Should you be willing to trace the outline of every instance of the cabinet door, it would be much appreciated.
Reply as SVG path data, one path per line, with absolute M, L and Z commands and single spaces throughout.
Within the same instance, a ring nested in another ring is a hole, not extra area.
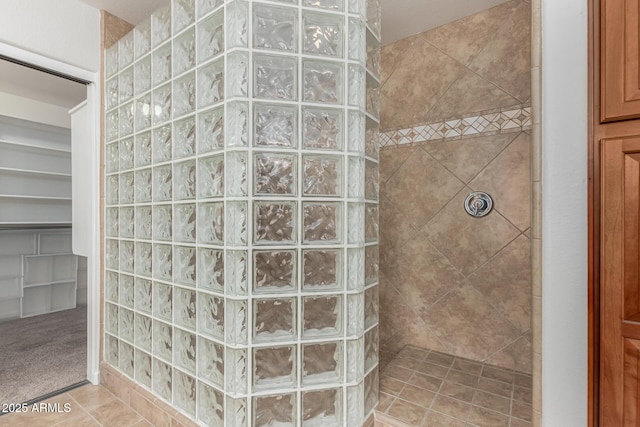
M 606 122 L 640 117 L 640 77 L 639 54 L 639 26 L 640 0 L 601 0 L 601 13 L 602 19 L 601 26 L 601 106 L 601 121 Z

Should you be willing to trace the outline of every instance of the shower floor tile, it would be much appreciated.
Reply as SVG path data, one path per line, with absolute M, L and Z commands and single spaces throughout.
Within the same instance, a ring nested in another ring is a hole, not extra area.
M 444 426 L 485 427 L 532 427 L 531 419 L 532 375 L 442 353 L 411 346 L 407 346 L 382 368 L 380 379 L 380 397 L 376 412 L 376 426 L 385 427 L 440 427 Z

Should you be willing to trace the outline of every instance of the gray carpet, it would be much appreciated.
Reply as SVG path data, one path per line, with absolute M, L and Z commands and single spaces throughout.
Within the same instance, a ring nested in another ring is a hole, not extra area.
M 70 310 L 0 323 L 0 403 L 21 403 L 61 389 L 86 379 L 87 313 L 86 306 Z

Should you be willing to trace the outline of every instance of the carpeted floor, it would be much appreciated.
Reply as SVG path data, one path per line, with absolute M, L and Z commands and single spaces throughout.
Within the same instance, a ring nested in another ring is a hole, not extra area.
M 22 403 L 79 382 L 86 379 L 87 313 L 85 306 L 59 312 L 0 323 L 0 403 Z

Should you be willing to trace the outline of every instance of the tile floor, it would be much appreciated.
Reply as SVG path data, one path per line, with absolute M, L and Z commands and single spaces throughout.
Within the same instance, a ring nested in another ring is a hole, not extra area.
M 0 427 L 100 427 L 152 427 L 143 417 L 105 388 L 100 386 L 86 385 L 56 396 L 44 401 L 49 404 L 50 411 L 37 412 L 33 411 L 33 406 L 29 406 L 28 412 L 14 413 L 0 416 Z M 69 410 L 65 413 L 65 403 Z
M 532 381 L 530 375 L 438 352 L 407 346 L 382 369 L 380 379 L 380 402 L 377 408 L 376 420 L 378 426 L 456 427 L 460 426 L 499 427 L 531 427 L 532 411 L 531 405 L 532 391 Z

